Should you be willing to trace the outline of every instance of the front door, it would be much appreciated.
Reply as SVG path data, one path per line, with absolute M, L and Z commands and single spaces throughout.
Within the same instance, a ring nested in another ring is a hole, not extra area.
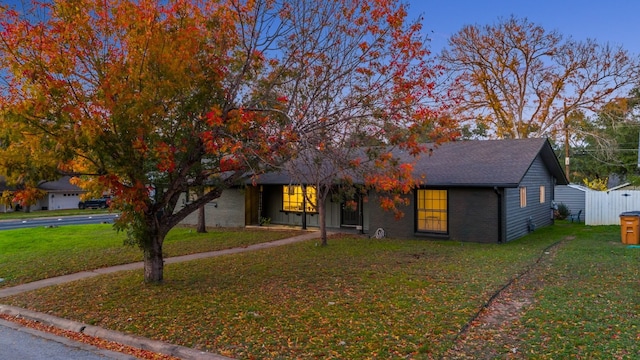
M 355 227 L 359 225 L 359 203 L 356 199 L 356 201 L 352 201 L 348 203 L 342 203 L 341 208 L 341 226 L 346 227 Z

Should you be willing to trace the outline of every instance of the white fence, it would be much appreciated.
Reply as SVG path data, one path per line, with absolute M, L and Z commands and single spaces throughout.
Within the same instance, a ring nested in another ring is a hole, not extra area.
M 587 191 L 585 195 L 585 225 L 620 225 L 620 214 L 629 211 L 640 211 L 640 190 L 617 190 L 613 191 Z

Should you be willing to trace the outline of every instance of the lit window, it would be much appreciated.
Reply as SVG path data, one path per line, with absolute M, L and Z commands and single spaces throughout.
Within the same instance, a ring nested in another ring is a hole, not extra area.
M 417 231 L 447 233 L 448 217 L 447 190 L 435 190 L 419 189 L 417 192 L 417 199 L 416 203 L 417 207 Z
M 540 204 L 545 203 L 546 199 L 545 198 L 545 186 L 540 186 Z
M 527 194 L 526 187 L 520 187 L 520 207 L 523 208 L 527 206 Z
M 312 186 L 305 186 L 306 196 L 303 196 L 303 186 L 283 186 L 283 211 L 299 212 L 303 212 L 303 206 L 306 205 L 306 212 L 316 212 L 316 189 Z

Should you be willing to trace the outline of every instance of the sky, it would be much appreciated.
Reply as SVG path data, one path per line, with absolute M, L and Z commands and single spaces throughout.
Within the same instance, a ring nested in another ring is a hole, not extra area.
M 448 38 L 457 32 L 466 24 L 487 25 L 497 23 L 500 18 L 506 19 L 513 15 L 519 18 L 524 18 L 548 30 L 556 30 L 564 36 L 569 36 L 577 40 L 594 39 L 601 43 L 608 43 L 612 45 L 620 45 L 632 53 L 640 55 L 640 1 L 636 0 L 399 0 L 409 4 L 409 19 L 418 19 L 423 16 L 423 31 L 431 40 L 430 47 L 434 55 L 447 45 Z M 23 0 L 0 0 L 0 4 L 20 4 Z
M 501 18 L 506 19 L 513 15 L 519 18 L 525 18 L 549 31 L 556 30 L 565 37 L 571 37 L 576 40 L 594 39 L 599 43 L 607 43 L 621 46 L 633 54 L 640 54 L 640 1 L 634 0 L 405 0 L 409 5 L 409 17 L 414 20 L 422 16 L 423 31 L 431 40 L 430 50 L 435 54 L 447 45 L 447 40 L 466 25 L 491 25 L 497 23 Z

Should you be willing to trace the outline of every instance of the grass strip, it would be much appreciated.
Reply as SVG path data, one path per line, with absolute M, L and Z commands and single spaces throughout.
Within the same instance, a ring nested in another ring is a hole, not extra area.
M 106 224 L 78 225 L 49 228 L 38 228 L 7 230 L 0 231 L 0 277 L 5 280 L 0 283 L 0 287 L 12 286 L 41 279 L 110 266 L 142 261 L 142 251 L 137 247 L 124 245 L 125 235 L 114 230 L 112 225 Z M 176 227 L 166 237 L 163 250 L 166 257 L 218 250 L 266 242 L 300 234 L 298 230 L 267 231 L 244 229 L 212 229 L 202 235 L 189 227 Z

